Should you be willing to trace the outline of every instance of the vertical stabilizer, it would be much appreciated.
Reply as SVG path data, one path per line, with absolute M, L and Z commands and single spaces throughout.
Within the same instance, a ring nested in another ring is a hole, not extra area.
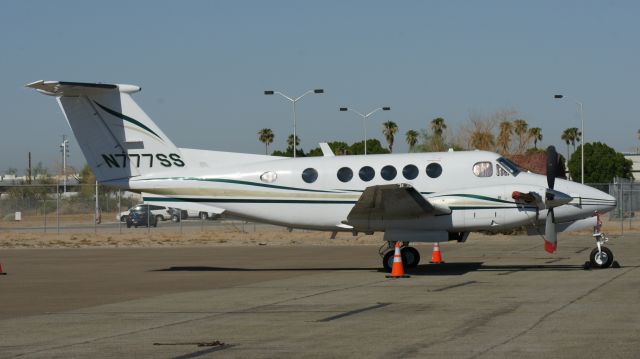
M 102 84 L 50 81 L 37 81 L 26 86 L 48 95 L 55 96 L 73 132 L 88 163 L 100 182 L 125 181 L 129 178 L 139 176 L 160 175 L 185 166 L 180 151 L 133 100 L 131 94 L 141 90 L 138 86 L 128 85 Z

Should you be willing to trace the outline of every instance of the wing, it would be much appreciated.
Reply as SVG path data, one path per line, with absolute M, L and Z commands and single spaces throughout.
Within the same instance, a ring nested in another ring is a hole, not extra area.
M 452 213 L 448 207 L 441 205 L 435 205 L 431 203 L 426 199 L 412 186 L 408 184 L 393 184 L 391 185 L 385 185 L 373 186 L 366 188 L 352 209 L 347 217 L 346 225 L 347 224 L 357 228 L 369 228 L 377 227 L 385 221 L 394 220 L 406 220 L 417 219 L 424 216 L 446 215 Z

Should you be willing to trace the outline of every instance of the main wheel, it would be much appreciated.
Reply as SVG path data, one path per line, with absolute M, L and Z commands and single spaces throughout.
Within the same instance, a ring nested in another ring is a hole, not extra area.
M 126 222 L 127 218 L 127 217 L 128 216 L 124 215 L 120 217 L 120 221 L 122 222 Z
M 172 214 L 171 221 L 174 222 L 178 222 L 180 221 L 180 217 L 176 214 L 174 214 L 173 216 Z
M 406 268 L 416 268 L 419 263 L 420 259 L 420 255 L 418 251 L 413 247 L 404 247 L 401 252 L 403 263 Z
M 129 223 L 126 224 L 127 228 L 131 228 L 131 224 Z
M 201 212 L 200 211 L 199 216 L 201 220 L 206 220 L 208 218 L 208 214 L 205 212 Z
M 599 268 L 606 268 L 610 267 L 613 262 L 614 257 L 612 251 L 606 247 L 602 246 L 600 253 L 596 247 L 591 253 L 590 256 L 590 262 L 592 266 Z
M 394 250 L 389 250 L 384 254 L 383 259 L 383 267 L 385 271 L 385 272 L 390 273 L 392 270 L 394 255 Z

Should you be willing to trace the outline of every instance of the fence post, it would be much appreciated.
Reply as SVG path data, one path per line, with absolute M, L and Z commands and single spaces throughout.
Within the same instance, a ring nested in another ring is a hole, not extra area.
M 45 198 L 43 200 L 43 205 L 44 223 L 44 233 L 48 232 L 47 231 L 47 224 L 46 207 L 46 195 L 45 193 Z
M 119 226 L 119 232 L 121 235 L 122 231 L 122 222 L 120 217 L 121 217 L 120 213 L 122 212 L 121 209 L 121 198 L 122 192 L 121 194 L 121 189 L 118 189 L 118 207 L 117 211 L 118 215 L 117 214 Z
M 57 226 L 57 233 L 60 234 L 60 209 L 59 211 L 60 195 L 59 188 L 56 184 L 56 208 Z

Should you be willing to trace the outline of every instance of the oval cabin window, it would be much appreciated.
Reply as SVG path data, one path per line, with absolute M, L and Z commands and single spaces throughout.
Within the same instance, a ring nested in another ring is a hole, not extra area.
M 270 183 L 274 182 L 277 178 L 277 174 L 274 172 L 269 171 L 264 173 L 260 176 L 261 181 L 268 183 Z
M 475 176 L 480 177 L 488 177 L 492 176 L 493 172 L 493 167 L 491 162 L 479 162 L 473 165 L 473 172 Z
M 308 183 L 312 183 L 316 181 L 318 177 L 318 171 L 313 168 L 306 168 L 302 173 L 302 178 L 304 182 Z
M 340 181 L 345 183 L 350 181 L 351 180 L 353 176 L 353 172 L 350 168 L 346 167 L 343 167 L 339 169 L 337 173 L 337 177 Z

